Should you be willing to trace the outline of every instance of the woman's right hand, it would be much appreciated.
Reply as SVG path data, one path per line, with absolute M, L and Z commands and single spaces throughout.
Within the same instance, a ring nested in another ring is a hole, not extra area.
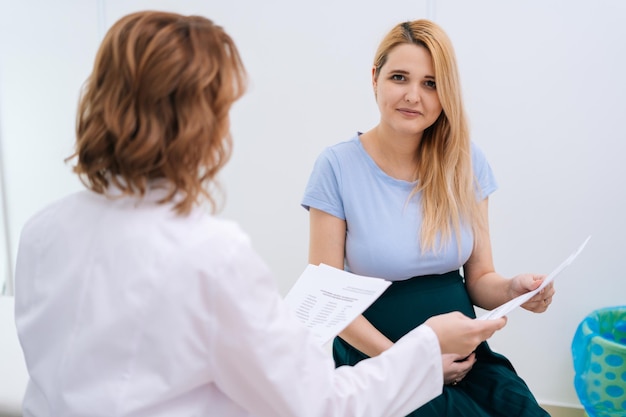
M 453 353 L 465 357 L 470 355 L 481 342 L 490 338 L 496 331 L 501 329 L 505 326 L 507 321 L 505 317 L 499 319 L 489 320 L 476 320 L 468 317 L 459 312 L 452 312 L 431 317 L 425 322 L 436 334 L 439 340 L 442 353 Z

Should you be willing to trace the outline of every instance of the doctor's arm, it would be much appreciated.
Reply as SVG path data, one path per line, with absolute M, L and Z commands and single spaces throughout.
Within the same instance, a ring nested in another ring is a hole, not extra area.
M 440 345 L 435 331 L 425 324 L 411 332 L 383 354 L 352 367 L 335 368 L 332 358 L 301 323 L 280 296 L 271 275 L 262 261 L 252 250 L 243 247 L 227 262 L 229 266 L 221 271 L 222 277 L 213 287 L 208 305 L 212 312 L 214 326 L 209 337 L 210 369 L 216 386 L 227 396 L 254 415 L 260 417 L 340 417 L 382 417 L 403 416 L 440 394 L 442 389 L 442 370 Z M 447 324 L 434 322 L 435 329 Z

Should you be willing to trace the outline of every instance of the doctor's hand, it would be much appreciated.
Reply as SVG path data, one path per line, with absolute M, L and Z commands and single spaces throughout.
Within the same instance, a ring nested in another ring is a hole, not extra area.
M 459 312 L 453 312 L 430 317 L 424 324 L 432 328 L 439 340 L 442 354 L 451 353 L 457 354 L 462 358 L 469 356 L 481 342 L 488 339 L 498 330 L 502 329 L 505 325 L 507 321 L 505 317 L 492 320 L 477 320 L 471 319 Z
M 510 287 L 510 291 L 513 298 L 538 288 L 542 283 L 546 276 L 541 274 L 520 274 L 511 279 Z M 553 281 L 538 293 L 522 305 L 520 306 L 527 310 L 537 313 L 541 313 L 546 311 L 551 303 L 555 292 Z
M 476 361 L 476 354 L 472 353 L 468 357 L 464 357 L 454 354 L 443 354 L 442 356 L 444 376 L 444 385 L 456 385 L 461 381 L 462 381 L 472 368 Z

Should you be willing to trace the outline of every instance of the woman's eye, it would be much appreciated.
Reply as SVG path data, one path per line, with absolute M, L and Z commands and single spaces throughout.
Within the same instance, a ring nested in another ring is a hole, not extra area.
M 424 84 L 429 88 L 436 89 L 436 82 L 432 80 L 426 80 Z
M 403 75 L 399 74 L 393 74 L 391 77 L 392 80 L 397 81 L 404 81 L 405 79 L 405 77 Z

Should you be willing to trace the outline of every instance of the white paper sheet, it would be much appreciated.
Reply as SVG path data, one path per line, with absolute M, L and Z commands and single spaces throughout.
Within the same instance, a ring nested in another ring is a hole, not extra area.
M 488 312 L 477 318 L 479 320 L 496 319 L 504 316 L 527 301 L 549 284 L 559 274 L 568 266 L 573 262 L 573 261 L 582 251 L 591 237 L 592 236 L 588 236 L 578 249 L 573 253 L 552 272 L 544 280 L 538 288 L 515 298 L 504 304 Z
M 329 342 L 379 297 L 392 282 L 382 279 L 362 276 L 350 273 L 324 264 L 317 266 L 309 264 L 294 285 L 285 296 L 285 300 L 293 309 L 298 317 L 306 327 L 310 329 L 321 345 Z

